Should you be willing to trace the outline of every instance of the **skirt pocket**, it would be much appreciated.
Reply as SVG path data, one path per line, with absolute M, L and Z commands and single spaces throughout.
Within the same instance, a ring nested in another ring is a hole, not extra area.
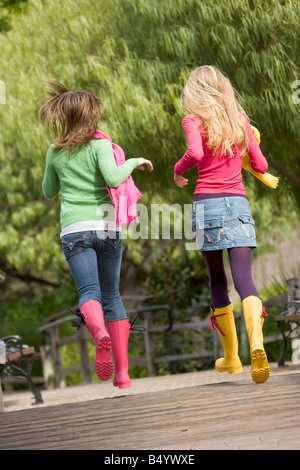
M 225 237 L 224 230 L 224 223 L 223 219 L 210 219 L 212 220 L 208 220 L 204 221 L 204 243 L 211 244 L 217 244 L 221 242 Z
M 251 239 L 252 238 L 256 238 L 254 224 L 255 226 L 254 218 L 253 220 L 252 216 L 247 214 L 248 215 L 239 215 L 238 218 L 239 220 L 241 233 L 242 237 Z

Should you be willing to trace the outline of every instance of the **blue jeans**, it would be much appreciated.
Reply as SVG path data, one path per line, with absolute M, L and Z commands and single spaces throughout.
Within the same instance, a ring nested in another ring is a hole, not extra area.
M 93 231 L 68 234 L 62 238 L 62 248 L 70 268 L 79 293 L 79 304 L 80 308 L 87 300 L 95 300 L 100 302 L 103 308 L 104 316 L 107 321 L 114 321 L 127 318 L 126 312 L 120 295 L 119 288 L 120 274 L 122 258 L 122 240 L 118 232 L 114 233 L 114 238 L 109 238 L 105 232 Z

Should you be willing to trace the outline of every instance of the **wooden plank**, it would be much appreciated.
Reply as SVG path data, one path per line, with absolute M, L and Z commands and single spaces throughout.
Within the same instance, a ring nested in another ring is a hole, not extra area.
M 92 382 L 90 370 L 89 365 L 89 355 L 87 343 L 86 338 L 85 340 L 84 330 L 80 330 L 78 333 L 79 347 L 80 355 L 80 359 L 81 369 L 83 381 L 84 384 L 88 384 Z
M 147 361 L 148 374 L 150 377 L 158 375 L 157 374 L 157 368 L 154 362 L 155 350 L 155 340 L 153 335 L 149 332 L 152 326 L 152 317 L 151 313 L 145 311 L 144 316 L 144 328 L 145 326 L 144 339 L 145 350 Z
M 80 309 L 78 305 L 76 305 L 59 312 L 51 315 L 45 318 L 45 322 L 48 323 L 52 322 L 56 320 L 69 314 L 70 310 L 77 313 L 81 310 Z M 131 295 L 133 296 L 122 296 L 122 300 L 125 302 L 126 301 L 132 301 L 137 302 L 139 303 L 148 301 L 153 299 L 155 297 L 153 296 L 145 296 L 139 295 L 135 296 Z
M 201 352 L 185 354 L 175 355 L 176 354 L 172 355 L 159 356 L 154 358 L 154 363 L 156 364 L 166 362 L 174 362 L 184 360 L 192 360 L 200 358 L 205 358 L 213 356 L 213 351 L 210 352 Z
M 199 321 L 197 322 L 176 323 L 172 323 L 172 327 L 170 331 L 174 332 L 176 331 L 189 330 L 193 330 L 197 328 L 209 328 L 209 326 L 208 321 Z M 168 325 L 164 325 L 162 326 L 155 326 L 148 329 L 149 333 L 162 333 L 168 331 Z
M 300 325 L 300 315 L 298 314 L 287 314 L 285 315 L 278 315 L 274 317 L 275 321 L 279 322 L 283 321 L 284 322 L 299 323 Z
M 277 296 L 270 298 L 272 299 L 268 299 L 262 303 L 264 305 L 266 309 L 271 307 L 279 305 L 284 304 L 287 302 L 288 298 L 288 294 L 286 293 L 283 294 L 278 296 Z
M 38 332 L 42 333 L 58 326 L 64 323 L 74 321 L 76 320 L 76 316 L 74 315 L 67 315 L 69 316 L 65 316 L 65 317 L 58 320 L 52 321 L 43 326 L 38 328 Z
M 64 405 L 48 406 L 13 412 L 9 412 L 1 414 L 0 449 L 22 450 L 113 450 L 151 450 L 186 449 L 190 450 L 205 449 L 217 450 L 221 448 L 234 449 L 300 449 L 300 401 L 299 396 L 300 372 L 271 377 L 266 383 L 258 385 L 249 380 L 190 387 L 175 390 L 126 396 Z
M 74 306 L 69 309 L 69 308 L 57 313 L 51 315 L 45 318 L 45 322 L 48 323 L 55 321 L 60 318 L 70 314 L 70 310 L 73 312 L 79 312 L 79 306 L 77 305 L 75 306 Z
M 28 381 L 26 377 L 25 376 L 9 375 L 2 379 L 3 383 L 10 384 L 24 384 L 24 383 L 28 384 Z M 43 385 L 45 382 L 44 377 L 42 376 L 35 376 L 30 378 L 33 384 L 39 385 Z
M 272 335 L 266 336 L 264 336 L 264 341 L 263 339 L 264 344 L 267 344 L 278 341 L 282 341 L 282 337 L 281 333 Z
M 35 351 L 34 347 L 27 347 L 29 348 L 24 348 L 20 351 L 16 351 L 6 356 L 7 360 L 11 361 L 15 361 L 21 357 L 29 356 L 35 353 Z

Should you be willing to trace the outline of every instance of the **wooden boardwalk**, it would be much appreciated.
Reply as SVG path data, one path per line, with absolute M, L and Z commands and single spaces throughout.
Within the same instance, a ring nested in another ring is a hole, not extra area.
M 105 391 L 108 386 L 117 391 L 113 397 L 107 397 L 106 392 L 98 399 L 95 391 L 95 385 L 86 386 L 86 399 L 80 394 L 84 388 L 78 387 L 77 401 L 74 392 L 76 388 L 51 391 L 57 394 L 56 404 L 50 400 L 50 390 L 48 404 L 27 407 L 24 403 L 24 409 L 12 410 L 12 400 L 10 395 L 4 394 L 5 412 L 0 414 L 0 450 L 83 450 L 128 451 L 162 451 L 165 455 L 168 451 L 227 450 L 244 449 L 257 450 L 300 450 L 300 366 L 293 366 L 280 369 L 273 365 L 270 378 L 266 383 L 257 385 L 251 381 L 249 368 L 245 368 L 244 373 L 236 375 L 218 374 L 214 371 L 155 378 L 137 379 L 133 383 L 132 390 L 127 389 L 123 392 L 106 383 L 97 388 Z M 138 388 L 141 382 L 146 387 L 144 391 Z M 65 400 L 59 400 L 59 393 L 65 396 Z M 88 390 L 92 390 L 93 396 L 89 395 Z M 47 390 L 44 394 L 47 403 Z

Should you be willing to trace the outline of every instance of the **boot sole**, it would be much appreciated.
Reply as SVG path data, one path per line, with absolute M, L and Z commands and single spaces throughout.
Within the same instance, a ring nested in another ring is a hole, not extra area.
M 111 356 L 111 341 L 110 337 L 104 337 L 97 343 L 96 354 L 95 371 L 99 379 L 103 381 L 106 381 L 110 379 L 113 373 L 114 367 Z
M 256 383 L 262 383 L 266 381 L 269 377 L 270 373 L 269 365 L 267 359 L 267 357 L 265 351 L 261 349 L 256 349 L 258 350 L 254 350 L 251 354 L 251 372 L 252 380 Z

